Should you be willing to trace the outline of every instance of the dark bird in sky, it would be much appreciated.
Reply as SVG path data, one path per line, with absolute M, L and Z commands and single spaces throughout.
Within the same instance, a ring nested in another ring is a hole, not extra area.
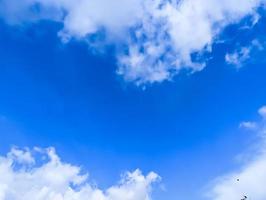
M 240 200 L 247 200 L 247 196 L 243 196 L 245 197 Z

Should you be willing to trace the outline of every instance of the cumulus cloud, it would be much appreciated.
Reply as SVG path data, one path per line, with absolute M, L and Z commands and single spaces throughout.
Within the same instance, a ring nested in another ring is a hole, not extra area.
M 139 85 L 149 83 L 159 82 L 170 79 L 183 70 L 190 72 L 194 72 L 202 70 L 205 66 L 204 58 L 202 60 L 202 53 L 211 50 L 211 46 L 222 31 L 224 27 L 230 24 L 238 22 L 246 16 L 250 15 L 259 20 L 256 10 L 265 0 L 165 0 L 116 0 L 112 1 L 106 0 L 22 0 L 2 0 L 0 4 L 0 14 L 9 24 L 18 24 L 37 21 L 43 19 L 48 19 L 56 21 L 65 25 L 58 35 L 65 41 L 73 38 L 83 39 L 89 43 L 89 37 L 101 31 L 105 33 L 105 42 L 115 44 L 117 51 L 118 66 L 117 73 L 123 76 L 125 80 L 132 81 Z M 229 62 L 237 62 L 237 57 L 233 55 L 227 57 Z
M 0 200 L 152 200 L 150 195 L 152 187 L 152 184 L 160 179 L 158 175 L 152 172 L 146 176 L 142 175 L 141 171 L 137 170 L 131 173 L 129 172 L 125 174 L 119 184 L 112 186 L 104 191 L 88 183 L 86 174 L 81 174 L 81 168 L 61 161 L 53 148 L 43 149 L 37 148 L 33 150 L 13 148 L 6 156 L 0 157 Z
M 266 192 L 265 188 L 266 180 L 266 142 L 265 138 L 266 134 L 266 125 L 265 118 L 266 108 L 264 105 L 258 112 L 262 119 L 261 121 L 255 122 L 244 122 L 246 128 L 251 128 L 251 130 L 255 130 L 258 135 L 263 139 L 258 149 L 251 159 L 247 160 L 240 169 L 232 172 L 224 176 L 217 178 L 214 183 L 209 194 L 210 199 L 215 200 L 241 199 L 243 199 L 245 195 L 249 199 L 263 200 L 266 199 Z M 255 125 L 258 128 L 253 129 Z

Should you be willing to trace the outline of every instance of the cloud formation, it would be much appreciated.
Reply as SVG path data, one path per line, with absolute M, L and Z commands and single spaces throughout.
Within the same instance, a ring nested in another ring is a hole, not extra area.
M 21 0 L 2 0 L 0 4 L 0 15 L 10 24 L 17 24 L 33 22 L 44 19 L 56 21 L 63 24 L 63 28 L 58 35 L 65 41 L 74 38 L 82 39 L 91 44 L 90 37 L 100 32 L 104 32 L 105 38 L 105 42 L 115 44 L 117 51 L 118 66 L 117 73 L 123 76 L 125 80 L 134 82 L 139 85 L 149 83 L 159 82 L 170 79 L 183 70 L 190 72 L 201 71 L 205 66 L 205 61 L 202 54 L 207 51 L 211 51 L 211 47 L 215 40 L 226 26 L 230 24 L 237 23 L 246 16 L 250 15 L 257 19 L 259 14 L 255 11 L 260 5 L 264 3 L 264 0 L 178 0 L 115 0 L 113 1 L 105 0 Z M 231 55 L 227 60 L 236 60 Z
M 158 175 L 152 172 L 146 176 L 142 175 L 141 171 L 137 170 L 133 172 L 125 174 L 120 183 L 111 187 L 104 191 L 88 183 L 86 174 L 84 175 L 80 173 L 81 169 L 78 167 L 61 161 L 53 148 L 45 149 L 36 148 L 32 151 L 28 149 L 22 149 L 14 148 L 4 157 L 0 157 L 0 200 L 151 200 L 150 194 L 152 188 L 152 184 L 160 179 Z
M 218 178 L 213 186 L 209 195 L 210 199 L 215 200 L 242 199 L 245 195 L 249 199 L 264 200 L 266 197 L 266 192 L 265 188 L 266 180 L 266 142 L 265 138 L 266 134 L 266 106 L 260 108 L 258 112 L 261 117 L 261 121 L 255 122 L 247 122 L 241 123 L 241 127 L 249 129 L 256 132 L 258 136 L 262 138 L 262 142 L 259 147 L 259 148 L 255 154 L 253 154 L 252 158 L 245 162 L 245 163 L 240 169 L 226 175 Z
M 227 63 L 227 64 L 235 66 L 237 68 L 241 68 L 246 61 L 250 59 L 252 53 L 257 50 L 263 50 L 263 45 L 257 40 L 253 40 L 250 45 L 242 47 L 241 47 L 233 52 L 231 53 L 227 53 L 225 56 L 225 60 Z
M 242 67 L 242 64 L 247 60 L 250 58 L 250 53 L 251 49 L 247 47 L 243 47 L 237 51 L 234 52 L 230 54 L 228 53 L 226 54 L 225 59 L 228 64 L 236 66 L 238 68 Z

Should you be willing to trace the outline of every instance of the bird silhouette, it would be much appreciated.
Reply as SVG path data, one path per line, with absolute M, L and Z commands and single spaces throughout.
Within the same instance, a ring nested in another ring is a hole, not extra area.
M 243 196 L 245 197 L 240 200 L 247 200 L 247 196 Z

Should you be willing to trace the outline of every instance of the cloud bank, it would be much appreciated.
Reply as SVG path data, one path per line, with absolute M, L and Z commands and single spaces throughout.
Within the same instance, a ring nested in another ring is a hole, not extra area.
M 151 200 L 150 194 L 152 188 L 152 184 L 160 179 L 158 175 L 152 172 L 145 176 L 138 170 L 125 174 L 120 183 L 111 187 L 104 191 L 88 183 L 87 178 L 87 174 L 83 175 L 80 168 L 71 164 L 62 162 L 53 148 L 45 149 L 40 149 L 36 148 L 35 150 L 13 148 L 6 156 L 0 158 L 0 200 Z
M 260 108 L 258 112 L 261 117 L 261 121 L 257 122 L 243 122 L 240 127 L 246 128 L 256 132 L 258 136 L 262 138 L 262 142 L 259 147 L 256 153 L 252 155 L 251 159 L 248 159 L 245 163 L 240 169 L 226 175 L 218 178 L 213 186 L 209 195 L 210 199 L 215 200 L 244 199 L 244 196 L 247 196 L 247 199 L 262 200 L 266 199 L 266 192 L 265 188 L 266 182 L 266 129 L 266 105 L 265 107 Z
M 117 58 L 118 64 L 117 73 L 124 77 L 125 80 L 134 82 L 138 85 L 169 80 L 175 75 L 184 70 L 190 73 L 202 70 L 205 66 L 204 52 L 211 51 L 211 46 L 224 28 L 230 24 L 237 23 L 246 16 L 253 16 L 258 20 L 258 14 L 255 10 L 264 3 L 264 0 L 154 0 L 115 0 L 113 1 L 105 0 L 3 0 L 0 3 L 0 15 L 8 24 L 24 24 L 36 22 L 40 20 L 52 20 L 63 24 L 63 29 L 58 33 L 62 40 L 67 41 L 72 38 L 83 40 L 91 44 L 90 38 L 93 36 L 97 43 L 97 35 L 100 31 L 104 33 L 104 38 L 98 39 L 100 43 L 109 43 L 114 44 L 117 48 Z M 227 61 L 232 61 L 236 60 L 235 56 L 229 56 Z M 96 43 L 95 48 L 99 48 Z

